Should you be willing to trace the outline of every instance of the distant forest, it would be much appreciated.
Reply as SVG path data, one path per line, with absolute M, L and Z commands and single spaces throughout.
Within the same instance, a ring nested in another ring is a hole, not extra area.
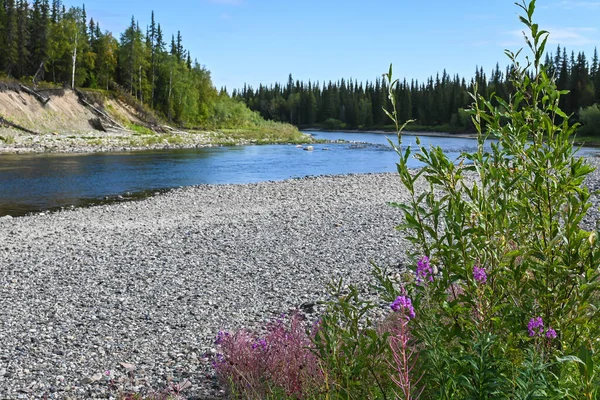
M 66 9 L 60 0 L 34 0 L 30 3 L 26 0 L 0 0 L 0 78 L 15 79 L 30 85 L 42 85 L 47 81 L 57 85 L 102 90 L 123 89 L 135 96 L 139 102 L 151 108 L 166 119 L 190 125 L 209 125 L 217 116 L 240 115 L 247 119 L 257 118 L 245 106 L 225 96 L 219 96 L 211 81 L 210 72 L 198 63 L 184 47 L 181 32 L 167 38 L 152 12 L 150 25 L 142 29 L 133 16 L 127 29 L 118 37 L 107 31 L 102 30 L 100 24 L 87 16 L 85 6 Z
M 318 126 L 331 129 L 352 128 L 372 129 L 386 127 L 390 124 L 381 107 L 389 107 L 386 84 L 381 78 L 363 83 L 352 79 L 326 83 L 294 81 L 291 74 L 287 83 L 234 90 L 230 99 L 224 87 L 218 92 L 212 84 L 210 72 L 194 59 L 184 47 L 181 33 L 167 37 L 151 12 L 151 25 L 141 28 L 133 16 L 127 29 L 117 38 L 110 32 L 102 30 L 100 24 L 87 16 L 85 6 L 66 9 L 60 0 L 0 0 L 0 77 L 11 78 L 35 85 L 51 82 L 57 85 L 103 90 L 122 89 L 130 93 L 140 102 L 165 118 L 187 126 L 234 127 L 248 123 L 261 123 L 262 119 L 249 110 L 254 110 L 265 119 L 290 123 L 301 127 Z M 470 130 L 470 117 L 462 110 L 472 103 L 468 94 L 477 83 L 480 93 L 487 95 L 494 92 L 506 99 L 512 91 L 509 79 L 510 67 L 503 71 L 497 66 L 488 77 L 482 68 L 476 68 L 473 79 L 450 74 L 445 71 L 423 82 L 403 80 L 396 90 L 401 120 L 415 119 L 421 128 L 456 132 Z M 545 63 L 549 73 L 555 75 L 559 89 L 570 90 L 569 94 L 563 97 L 561 106 L 567 114 L 573 113 L 573 122 L 582 122 L 600 135 L 600 108 L 593 104 L 600 104 L 600 76 L 597 50 L 589 61 L 583 52 L 577 54 L 559 46 L 554 54 L 547 54 Z
M 276 84 L 269 87 L 261 85 L 256 89 L 246 85 L 242 90 L 232 92 L 233 96 L 240 99 L 266 119 L 288 122 L 300 126 L 319 126 L 330 129 L 351 128 L 356 129 L 383 128 L 390 123 L 381 106 L 389 107 L 386 82 L 381 79 L 363 83 L 352 79 L 326 83 L 294 81 L 291 74 L 287 84 Z M 477 67 L 473 78 L 467 80 L 457 75 L 450 76 L 446 71 L 423 82 L 403 80 L 398 86 L 396 92 L 399 114 L 402 121 L 416 119 L 416 127 L 452 131 L 470 131 L 470 118 L 463 110 L 473 102 L 467 92 L 472 92 L 476 83 L 480 94 L 487 96 L 494 92 L 506 100 L 513 90 L 509 80 L 511 69 L 501 70 L 498 64 L 488 77 L 482 68 Z M 596 49 L 590 62 L 583 52 L 576 54 L 558 46 L 556 54 L 548 53 L 545 59 L 548 73 L 556 77 L 558 89 L 571 91 L 562 97 L 560 107 L 568 114 L 574 113 L 572 121 L 578 122 L 582 109 L 584 115 L 593 104 L 600 104 L 600 79 L 598 54 Z M 592 107 L 593 115 L 600 114 L 598 107 Z M 600 118 L 596 121 L 600 127 Z

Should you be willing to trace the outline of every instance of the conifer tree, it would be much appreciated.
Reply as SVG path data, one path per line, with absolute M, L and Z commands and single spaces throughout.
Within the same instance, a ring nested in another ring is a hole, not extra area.
M 5 52 L 6 54 L 6 46 L 7 48 L 6 39 L 6 0 L 0 0 L 0 73 L 5 71 L 6 67 L 5 63 L 6 57 Z
M 15 73 L 15 77 L 19 78 L 27 74 L 29 63 L 29 51 L 28 47 L 29 41 L 28 4 L 26 0 L 18 0 L 17 7 L 17 61 L 14 69 Z
M 145 98 L 144 93 L 147 88 L 147 80 L 143 74 L 147 67 L 147 60 L 143 35 L 134 17 L 132 17 L 130 26 L 126 30 L 121 36 L 121 40 L 118 60 L 121 74 L 120 79 L 127 87 L 129 91 L 141 101 Z
M 47 60 L 48 55 L 50 20 L 48 0 L 34 0 L 31 16 L 30 29 L 30 45 L 29 49 L 31 62 L 29 70 L 32 75 L 37 73 L 38 71 Z M 42 80 L 44 70 L 40 69 L 41 75 L 37 78 Z
M 4 42 L 5 44 L 3 57 L 5 66 L 6 73 L 10 76 L 15 73 L 18 61 L 18 49 L 17 44 L 18 36 L 18 32 L 17 28 L 18 24 L 18 18 L 15 0 L 5 0 L 5 8 L 6 12 L 5 16 L 4 33 Z
M 173 34 L 172 37 L 170 49 L 170 53 L 171 55 L 176 57 L 177 55 L 177 46 L 175 41 L 175 37 Z
M 182 61 L 184 56 L 184 52 L 181 33 L 182 32 L 178 31 L 177 36 L 176 46 L 176 50 L 175 54 L 178 62 Z
M 53 0 L 52 4 L 51 19 L 54 24 L 58 23 L 62 17 L 61 9 L 63 8 L 61 0 Z
M 595 46 L 594 50 L 594 54 L 592 59 L 592 63 L 590 69 L 590 79 L 593 81 L 595 78 L 599 71 L 599 66 L 600 68 L 599 62 L 597 49 Z
M 151 87 L 150 104 L 152 108 L 154 106 L 155 96 L 156 73 L 157 61 L 157 40 L 158 32 L 156 24 L 154 10 L 151 13 L 151 22 L 148 33 L 149 38 L 150 62 L 150 83 Z M 161 36 L 160 40 L 162 40 L 162 32 Z

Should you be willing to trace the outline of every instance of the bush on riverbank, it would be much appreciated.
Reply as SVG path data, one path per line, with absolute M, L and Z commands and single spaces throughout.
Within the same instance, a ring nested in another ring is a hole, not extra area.
M 264 366 L 282 359 L 273 349 L 295 347 L 255 335 L 238 346 L 230 345 L 232 340 L 239 345 L 238 334 L 220 334 L 221 353 L 215 363 L 217 373 L 233 393 L 253 398 L 453 398 L 578 398 L 595 399 L 600 393 L 600 362 L 598 355 L 600 332 L 600 249 L 597 230 L 587 231 L 580 226 L 592 203 L 584 179 L 592 170 L 586 161 L 573 155 L 572 139 L 574 129 L 558 106 L 561 94 L 541 63 L 547 36 L 532 20 L 535 2 L 520 5 L 525 15 L 520 18 L 528 30 L 527 45 L 532 54 L 526 65 L 521 65 L 517 54 L 506 52 L 513 64 L 514 94 L 509 102 L 473 94 L 472 121 L 478 132 L 479 150 L 451 161 L 439 147 L 427 148 L 419 145 L 418 152 L 403 147 L 395 104 L 392 68 L 387 75 L 393 109 L 388 112 L 398 132 L 398 170 L 401 181 L 412 197 L 408 204 L 392 204 L 403 211 L 405 221 L 398 227 L 415 246 L 410 250 L 416 265 L 400 279 L 394 272 L 374 268 L 381 300 L 389 306 L 385 319 L 371 320 L 378 303 L 363 299 L 352 285 L 346 291 L 341 283 L 331 288 L 334 297 L 315 327 L 298 341 L 312 340 L 304 347 L 306 354 L 316 355 L 319 369 L 315 379 L 292 391 L 276 381 L 277 373 Z M 408 169 L 408 159 L 414 156 L 425 165 L 415 174 Z M 423 193 L 417 190 L 416 180 L 425 180 L 430 186 Z M 483 142 L 491 135 L 499 138 L 487 151 Z M 298 372 L 307 365 L 282 364 Z M 467 174 L 476 174 L 475 184 L 466 179 Z
M 309 137 L 301 133 L 295 126 L 285 123 L 264 120 L 257 112 L 252 111 L 242 102 L 225 95 L 221 95 L 214 104 L 214 109 L 210 117 L 207 121 L 206 126 L 209 130 L 214 130 L 223 135 L 230 140 L 231 144 L 239 144 L 240 141 L 250 141 L 258 143 L 305 143 L 309 141 Z M 221 141 L 226 144 L 226 140 Z
M 580 135 L 585 136 L 593 137 L 596 141 L 600 139 L 600 104 L 594 104 L 579 111 L 579 118 L 581 125 L 578 132 Z

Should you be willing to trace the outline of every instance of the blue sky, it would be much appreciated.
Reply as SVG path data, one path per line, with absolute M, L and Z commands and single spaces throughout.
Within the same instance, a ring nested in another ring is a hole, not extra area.
M 394 64 L 395 73 L 401 77 L 422 80 L 443 70 L 469 78 L 473 76 L 476 65 L 482 66 L 488 74 L 498 61 L 502 67 L 506 65 L 505 48 L 516 50 L 522 46 L 521 26 L 517 16 L 518 10 L 512 0 L 296 0 L 144 0 L 86 0 L 87 13 L 118 38 L 134 15 L 141 27 L 148 26 L 152 9 L 165 34 L 165 41 L 170 42 L 171 35 L 181 30 L 184 45 L 198 61 L 210 69 L 215 87 L 227 86 L 228 90 L 242 87 L 244 83 L 257 87 L 260 83 L 269 85 L 275 82 L 286 82 L 290 73 L 296 79 L 322 82 L 347 78 L 372 81 L 386 71 L 390 63 Z M 536 19 L 541 27 L 550 31 L 549 48 L 553 53 L 559 43 L 570 51 L 584 51 L 590 59 L 595 46 L 600 47 L 600 0 L 537 0 Z M 67 6 L 83 4 L 72 0 L 63 0 Z

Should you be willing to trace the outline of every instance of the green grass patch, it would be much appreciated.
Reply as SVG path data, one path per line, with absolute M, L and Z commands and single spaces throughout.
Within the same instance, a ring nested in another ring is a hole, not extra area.
M 14 135 L 8 134 L 4 136 L 0 136 L 0 140 L 4 142 L 6 144 L 13 144 L 15 143 L 15 139 Z
M 310 136 L 302 133 L 298 129 L 291 125 L 278 123 L 270 121 L 266 121 L 258 126 L 218 129 L 215 136 L 212 137 L 221 144 L 239 144 L 245 142 L 249 142 L 257 144 L 292 143 L 294 144 L 309 143 L 313 142 Z
M 125 125 L 127 129 L 131 130 L 139 134 L 144 135 L 155 135 L 155 132 L 148 128 L 134 123 L 126 123 Z

